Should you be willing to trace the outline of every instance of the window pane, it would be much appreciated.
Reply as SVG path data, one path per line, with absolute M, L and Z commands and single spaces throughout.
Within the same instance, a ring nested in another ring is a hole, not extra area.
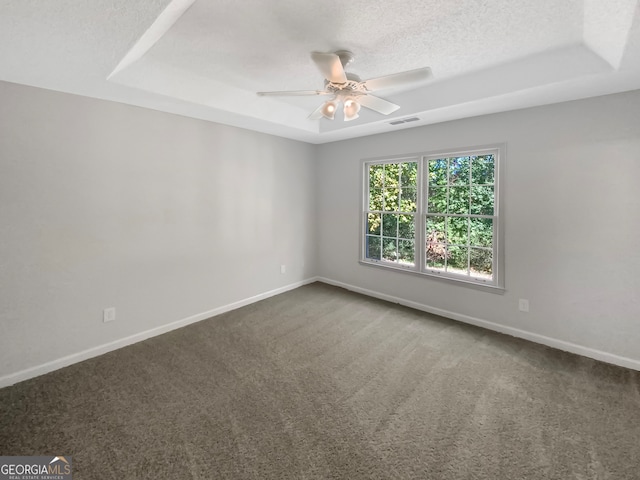
M 470 218 L 470 245 L 485 247 L 492 247 L 493 233 L 493 220 L 485 218 Z
M 437 216 L 428 216 L 426 219 L 426 228 L 427 242 L 436 243 L 443 242 L 444 244 L 446 238 L 445 233 L 445 217 Z
M 447 272 L 450 272 L 467 275 L 468 257 L 469 251 L 468 247 L 456 246 L 452 246 L 448 246 L 448 251 L 447 266 L 446 268 Z
M 471 167 L 472 171 L 472 184 L 494 184 L 494 155 L 481 155 L 473 158 Z
M 383 193 L 382 189 L 371 189 L 369 196 L 369 210 L 378 211 L 383 210 Z
M 468 186 L 451 186 L 449 192 L 449 213 L 458 214 L 468 214 L 469 212 L 470 191 Z
M 447 187 L 429 187 L 428 198 L 428 212 L 433 213 L 446 213 L 447 209 Z
M 397 236 L 397 231 L 398 215 L 394 214 L 382 214 L 382 228 L 384 236 L 395 237 Z
M 449 184 L 454 185 L 469 185 L 470 181 L 469 169 L 470 167 L 470 157 L 457 157 L 449 159 Z
M 382 255 L 383 259 L 391 261 L 397 261 L 397 238 L 387 238 L 383 237 L 383 248 Z
M 429 185 L 447 185 L 447 159 L 437 159 L 435 160 L 429 160 Z
M 440 269 L 444 270 L 447 251 L 445 241 L 445 227 L 446 221 L 445 217 L 439 216 L 428 216 L 426 219 L 426 264 L 428 268 Z
M 418 166 L 417 162 L 412 162 L 408 163 L 403 163 L 401 167 L 401 185 L 404 187 L 411 187 L 416 188 L 418 183 L 417 180 L 417 174 Z
M 381 219 L 381 215 L 377 214 L 369 213 L 367 216 L 367 234 L 380 235 Z
M 466 217 L 449 217 L 447 220 L 447 243 L 450 245 L 468 245 L 468 231 L 469 219 Z
M 366 258 L 375 259 L 379 260 L 381 257 L 381 238 L 377 236 L 372 236 L 366 235 Z
M 398 257 L 399 263 L 410 265 L 415 265 L 415 245 L 414 241 L 408 240 L 398 240 Z
M 390 188 L 384 188 L 384 211 L 397 211 L 399 206 L 399 199 L 400 191 L 398 187 L 394 187 Z
M 416 189 L 409 187 L 403 187 L 401 193 L 401 198 L 400 211 L 409 212 L 416 212 L 417 202 Z
M 473 186 L 471 189 L 471 213 L 481 215 L 494 215 L 494 186 Z
M 412 240 L 415 238 L 415 223 L 413 215 L 399 215 L 398 232 L 398 236 L 401 238 Z
M 444 270 L 445 264 L 445 260 L 447 256 L 446 244 L 427 242 L 426 253 L 426 264 L 428 268 Z
M 384 165 L 371 165 L 369 168 L 369 189 L 379 189 L 383 188 L 384 176 Z
M 491 279 L 492 277 L 492 250 L 488 249 L 471 248 L 470 266 L 471 270 L 471 275 L 482 278 Z
M 400 164 L 394 163 L 390 164 L 384 164 L 385 174 L 385 188 L 396 188 L 400 186 L 399 180 L 400 174 Z

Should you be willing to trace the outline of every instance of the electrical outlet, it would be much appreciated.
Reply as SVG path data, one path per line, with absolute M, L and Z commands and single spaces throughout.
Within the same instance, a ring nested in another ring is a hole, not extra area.
M 280 269 L 281 273 L 281 274 L 285 274 L 286 272 L 286 265 L 281 265 Z
M 527 299 L 519 299 L 519 310 L 522 312 L 529 312 L 529 300 Z
M 104 309 L 103 314 L 103 322 L 110 322 L 115 320 L 116 318 L 116 309 L 115 307 L 112 307 Z

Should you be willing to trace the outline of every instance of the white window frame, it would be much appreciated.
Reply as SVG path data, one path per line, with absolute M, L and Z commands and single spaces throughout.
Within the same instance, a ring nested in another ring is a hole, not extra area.
M 504 172 L 506 149 L 505 143 L 462 148 L 447 149 L 431 152 L 423 152 L 416 154 L 365 159 L 362 162 L 362 201 L 360 217 L 360 263 L 366 265 L 424 276 L 460 285 L 468 286 L 497 293 L 504 293 L 504 255 L 503 196 L 502 179 Z M 481 216 L 469 214 L 469 217 L 493 218 L 493 254 L 492 279 L 486 279 L 460 274 L 431 269 L 426 266 L 426 249 L 418 246 L 426 246 L 426 226 L 428 194 L 428 161 L 434 159 L 480 155 L 494 154 L 494 216 Z M 369 165 L 405 162 L 418 162 L 417 209 L 415 213 L 415 266 L 405 265 L 383 259 L 366 258 L 367 215 L 369 211 Z

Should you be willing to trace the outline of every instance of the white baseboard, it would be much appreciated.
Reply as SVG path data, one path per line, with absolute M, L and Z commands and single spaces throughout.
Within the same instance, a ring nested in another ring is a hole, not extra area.
M 317 277 L 317 281 L 344 288 L 351 291 L 409 307 L 418 310 L 448 318 L 520 338 L 568 352 L 616 365 L 640 371 L 640 360 L 625 357 L 587 347 L 557 339 L 473 317 L 411 301 L 323 277 Z
M 0 377 L 0 388 L 12 385 L 19 382 L 45 374 L 53 371 L 121 348 L 171 331 L 236 309 L 297 288 L 304 285 L 318 281 L 317 276 L 291 284 L 251 297 L 182 319 L 177 321 L 148 330 L 67 356 L 39 365 Z
M 558 349 L 616 365 L 640 371 L 640 360 L 624 357 L 519 329 L 419 303 L 323 277 L 314 277 L 298 282 L 204 312 L 158 327 L 73 354 L 39 365 L 0 377 L 0 389 L 103 354 L 171 331 L 227 312 L 294 289 L 318 281 L 376 298 L 477 326 L 534 342 Z

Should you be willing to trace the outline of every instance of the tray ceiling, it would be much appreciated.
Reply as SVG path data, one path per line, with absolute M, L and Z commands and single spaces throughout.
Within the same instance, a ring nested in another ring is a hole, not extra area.
M 447 120 L 640 88 L 640 0 L 500 0 L 476 1 L 425 0 L 420 2 L 364 0 L 309 2 L 294 1 L 164 0 L 58 0 L 54 2 L 22 0 L 0 2 L 0 80 L 112 100 L 237 126 L 314 143 L 321 143 Z M 356 60 L 346 69 L 364 79 L 427 66 L 432 68 L 434 78 L 412 90 L 379 91 L 375 93 L 403 107 L 389 117 L 363 110 L 359 119 L 346 123 L 340 119 L 313 121 L 306 118 L 323 100 L 317 97 L 257 97 L 255 91 L 322 89 L 324 80 L 308 55 L 313 51 L 334 51 L 340 49 L 352 50 Z M 392 127 L 391 121 L 411 116 L 420 117 L 419 121 Z

